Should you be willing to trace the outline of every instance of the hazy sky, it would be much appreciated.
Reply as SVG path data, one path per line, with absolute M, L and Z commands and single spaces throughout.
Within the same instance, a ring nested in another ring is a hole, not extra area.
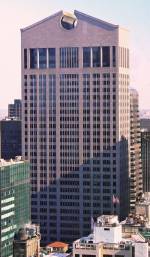
M 0 44 L 0 109 L 6 109 L 8 104 L 12 102 L 14 98 L 21 98 L 21 76 L 20 53 L 20 29 L 44 18 L 60 10 L 68 11 L 72 11 L 75 9 L 112 23 L 120 25 L 129 29 L 130 33 L 131 73 L 131 86 L 136 88 L 138 90 L 140 97 L 140 109 L 150 109 L 150 0 L 52 0 L 0 0 Z

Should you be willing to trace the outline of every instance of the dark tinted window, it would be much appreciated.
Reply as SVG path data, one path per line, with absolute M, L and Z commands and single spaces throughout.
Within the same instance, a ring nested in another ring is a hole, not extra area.
M 47 51 L 46 50 L 48 49 L 44 48 L 40 48 L 39 51 L 39 68 L 46 68 L 47 66 Z
M 92 48 L 93 60 L 93 67 L 100 67 L 100 47 L 94 47 Z
M 24 49 L 24 67 L 26 70 L 27 66 L 27 49 Z
M 56 53 L 55 48 L 50 48 L 48 49 L 49 61 L 49 68 L 55 68 L 56 66 Z
M 102 59 L 103 67 L 110 67 L 110 47 L 102 47 L 102 56 L 103 58 Z
M 91 67 L 91 51 L 90 47 L 84 47 L 83 50 L 83 67 Z
M 34 68 L 32 69 L 37 68 L 37 49 L 30 49 L 30 68 Z
M 112 48 L 112 63 L 113 67 L 116 67 L 116 47 L 114 45 Z

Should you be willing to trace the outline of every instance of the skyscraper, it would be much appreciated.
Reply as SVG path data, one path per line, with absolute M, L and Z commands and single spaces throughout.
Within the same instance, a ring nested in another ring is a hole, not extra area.
M 12 161 L 12 160 L 8 162 L 0 158 L 0 200 L 1 198 L 0 207 L 1 218 L 0 221 L 0 241 L 1 239 L 0 248 L 0 257 L 8 257 L 13 256 L 13 240 L 15 232 L 22 226 L 30 221 L 30 199 L 29 195 L 30 189 L 30 185 L 29 164 L 18 159 Z
M 22 110 L 21 105 L 21 100 L 19 99 L 15 99 L 14 102 L 14 104 L 9 104 L 8 107 L 8 117 L 11 118 L 16 118 L 20 120 L 21 120 L 21 114 Z
M 32 218 L 34 223 L 40 223 L 42 238 L 44 243 L 56 240 L 71 241 L 90 232 L 90 220 L 102 214 L 118 213 L 122 218 L 127 215 L 129 208 L 129 165 L 130 131 L 129 117 L 130 113 L 129 92 L 129 64 L 128 31 L 119 27 L 77 11 L 72 14 L 65 13 L 61 11 L 45 19 L 21 30 L 22 46 L 22 100 L 23 114 L 22 121 L 23 156 L 30 160 L 31 166 L 32 200 Z
M 130 162 L 131 166 L 130 171 L 131 171 L 130 182 L 130 211 L 134 213 L 135 207 L 135 205 L 136 201 L 143 191 L 143 184 L 142 169 L 141 150 L 141 140 L 140 127 L 139 108 L 139 99 L 138 92 L 134 89 L 130 89 Z
M 15 118 L 10 119 L 6 118 L 8 119 L 1 120 L 0 123 L 0 158 L 7 160 L 12 159 L 13 159 L 17 156 L 21 156 L 21 120 L 13 119 Z

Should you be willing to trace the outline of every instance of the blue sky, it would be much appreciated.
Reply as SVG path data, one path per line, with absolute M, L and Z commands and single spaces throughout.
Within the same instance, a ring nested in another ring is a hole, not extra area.
M 0 109 L 6 109 L 8 103 L 12 102 L 14 98 L 19 98 L 21 94 L 21 79 L 20 56 L 20 28 L 25 27 L 54 13 L 60 10 L 68 11 L 72 11 L 75 9 L 115 24 L 118 24 L 129 29 L 130 33 L 131 72 L 131 86 L 136 88 L 138 90 L 140 97 L 140 109 L 150 109 L 150 80 L 149 76 L 150 70 L 150 0 L 128 0 L 124 1 L 118 0 L 75 0 L 77 1 L 69 0 L 27 0 L 23 1 L 19 0 L 1 0 L 0 13 L 1 30 L 0 51 L 0 66 L 1 82 L 0 89 L 1 87 L 0 102 Z

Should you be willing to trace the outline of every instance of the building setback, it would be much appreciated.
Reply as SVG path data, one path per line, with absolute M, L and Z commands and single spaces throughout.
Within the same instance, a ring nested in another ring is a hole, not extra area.
M 0 257 L 8 257 L 13 256 L 13 240 L 15 232 L 22 226 L 30 221 L 30 197 L 29 192 L 30 188 L 29 167 L 29 163 L 25 162 L 15 159 L 17 160 L 7 162 L 0 158 L 0 200 L 1 198 L 0 207 L 0 212 L 1 216 L 0 223 Z
M 129 88 L 129 64 L 128 31 L 120 27 L 95 18 L 77 11 L 72 14 L 65 13 L 61 11 L 39 22 L 21 30 L 22 58 L 22 105 L 23 111 L 22 124 L 23 156 L 31 162 L 32 206 L 32 221 L 41 225 L 42 242 L 46 243 L 57 240 L 70 242 L 90 232 L 90 223 L 91 217 L 96 218 L 101 214 L 117 213 L 122 219 L 127 215 L 129 208 L 129 160 L 130 126 L 129 121 L 130 117 Z M 118 199 L 118 204 L 112 201 L 114 197 Z
M 143 190 L 143 184 L 142 169 L 141 150 L 141 139 L 140 128 L 139 109 L 139 99 L 138 92 L 134 89 L 130 89 L 130 163 L 131 167 L 130 169 L 131 173 L 130 182 L 130 211 L 133 212 L 135 211 L 135 204 L 138 199 L 142 194 Z
M 0 156 L 1 158 L 6 160 L 13 159 L 17 156 L 21 156 L 21 150 L 22 152 L 21 145 L 21 139 L 22 141 L 21 134 L 21 122 L 22 121 L 11 118 L 13 119 L 5 119 L 0 121 Z

